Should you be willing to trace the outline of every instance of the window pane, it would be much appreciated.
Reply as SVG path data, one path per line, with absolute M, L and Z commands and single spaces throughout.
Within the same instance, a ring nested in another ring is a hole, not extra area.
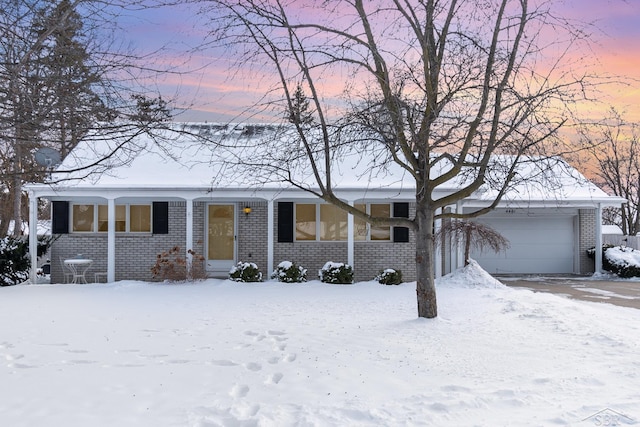
M 116 232 L 122 232 L 126 231 L 126 205 L 115 205 L 116 213 L 116 217 L 115 228 Z M 108 232 L 108 205 L 98 205 L 98 232 Z
M 354 216 L 354 240 L 359 241 L 366 240 L 367 236 L 367 223 L 363 220 Z M 366 204 L 355 204 L 354 207 L 366 213 Z
M 73 224 L 72 228 L 74 232 L 94 232 L 94 205 L 73 205 L 73 209 L 72 213 L 73 217 L 72 220 Z
M 391 240 L 390 226 L 371 226 L 371 240 Z M 371 215 L 375 217 L 380 217 L 389 218 L 391 205 L 389 204 L 371 204 L 370 208 L 371 210 Z
M 347 213 L 335 206 L 327 204 L 322 204 L 320 207 L 320 239 L 327 241 L 340 241 L 347 240 Z
M 316 204 L 296 204 L 296 240 L 304 241 L 307 240 L 316 240 Z
M 151 232 L 151 205 L 130 205 L 130 232 Z

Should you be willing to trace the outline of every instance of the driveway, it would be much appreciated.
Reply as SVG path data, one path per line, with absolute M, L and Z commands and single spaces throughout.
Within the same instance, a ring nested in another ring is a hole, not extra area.
M 536 292 L 548 292 L 580 300 L 596 302 L 603 302 L 625 307 L 640 309 L 640 281 L 618 280 L 600 280 L 591 278 L 569 277 L 543 277 L 517 278 L 497 277 L 500 281 L 510 287 L 531 289 Z

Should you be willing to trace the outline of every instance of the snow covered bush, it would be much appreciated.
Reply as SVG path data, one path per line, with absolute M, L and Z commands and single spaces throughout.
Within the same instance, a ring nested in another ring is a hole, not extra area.
M 623 278 L 636 277 L 640 277 L 640 251 L 627 247 L 616 246 L 608 248 L 604 251 L 603 262 L 603 267 Z
M 353 269 L 350 265 L 342 263 L 337 263 L 329 261 L 319 271 L 319 277 L 322 282 L 334 284 L 353 284 Z
M 390 269 L 386 269 L 381 271 L 374 279 L 378 281 L 380 284 L 389 285 L 397 285 L 402 283 L 402 273 L 400 270 Z
M 303 268 L 302 266 L 298 266 L 294 263 L 289 261 L 282 261 L 276 268 L 273 272 L 271 276 L 272 279 L 276 279 L 280 282 L 289 283 L 297 283 L 306 282 L 307 269 Z
M 245 262 L 239 262 L 236 266 L 232 267 L 229 273 L 229 279 L 238 282 L 262 282 L 262 274 L 255 263 Z

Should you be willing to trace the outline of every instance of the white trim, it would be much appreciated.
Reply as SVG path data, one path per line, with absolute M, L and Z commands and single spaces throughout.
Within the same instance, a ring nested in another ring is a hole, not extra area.
M 193 199 L 189 198 L 185 200 L 186 204 L 186 233 L 185 252 L 187 279 L 192 279 L 192 266 L 193 258 L 189 250 L 193 250 Z M 153 216 L 153 212 L 151 215 Z
M 270 198 L 267 202 L 267 271 L 270 275 L 274 270 L 274 242 L 275 238 L 274 225 L 274 212 L 275 206 L 274 199 Z
M 116 233 L 115 229 L 116 211 L 115 199 L 111 198 L 107 202 L 108 210 L 108 220 L 107 243 L 107 283 L 115 282 L 115 255 L 116 257 L 115 240 Z
M 602 234 L 602 204 L 598 204 L 596 209 L 595 228 L 595 273 L 602 273 L 603 269 L 602 248 L 603 241 Z
M 37 253 L 37 245 L 38 241 L 37 230 L 37 198 L 33 192 L 29 192 L 29 249 L 31 261 L 30 278 L 32 284 L 37 283 L 37 264 L 38 260 Z

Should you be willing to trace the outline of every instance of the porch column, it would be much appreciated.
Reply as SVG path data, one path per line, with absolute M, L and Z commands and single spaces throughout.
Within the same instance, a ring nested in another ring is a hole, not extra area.
M 465 264 L 463 249 L 461 244 L 457 242 L 456 241 L 455 246 L 456 255 L 455 268 L 458 269 L 464 267 L 464 262 Z M 463 210 L 462 201 L 458 201 L 456 204 L 455 211 L 457 213 L 462 213 Z
M 267 208 L 267 272 L 269 276 L 274 270 L 274 207 L 274 203 L 273 198 L 269 198 Z
M 595 273 L 602 273 L 602 246 L 603 242 L 602 235 L 602 204 L 598 203 L 596 210 L 595 221 L 596 221 L 595 228 Z
M 31 262 L 30 275 L 30 281 L 33 285 L 37 283 L 37 263 L 38 259 L 37 254 L 37 214 L 38 211 L 37 206 L 37 198 L 34 193 L 30 190 L 29 195 L 29 250 Z
M 443 260 L 442 256 L 443 250 L 441 242 L 434 242 L 434 249 L 435 271 L 435 277 L 438 278 L 442 276 L 442 268 Z M 442 219 L 436 219 L 434 226 L 434 230 L 436 233 L 440 231 L 442 224 Z M 443 211 L 442 207 L 436 213 L 440 215 Z
M 108 220 L 107 243 L 107 282 L 110 283 L 115 282 L 115 261 L 116 251 L 115 247 L 116 227 L 116 218 L 115 199 L 112 197 L 107 199 L 108 213 Z
M 355 260 L 354 251 L 355 253 L 354 246 L 354 217 L 352 214 L 348 214 L 347 217 L 347 263 L 355 269 L 355 265 L 354 264 Z M 347 203 L 352 206 L 354 205 L 354 201 L 348 199 Z
M 192 278 L 192 265 L 193 257 L 188 251 L 193 249 L 193 199 L 189 197 L 186 201 L 186 236 L 185 257 L 187 265 L 186 267 L 187 273 L 187 278 L 190 279 Z

